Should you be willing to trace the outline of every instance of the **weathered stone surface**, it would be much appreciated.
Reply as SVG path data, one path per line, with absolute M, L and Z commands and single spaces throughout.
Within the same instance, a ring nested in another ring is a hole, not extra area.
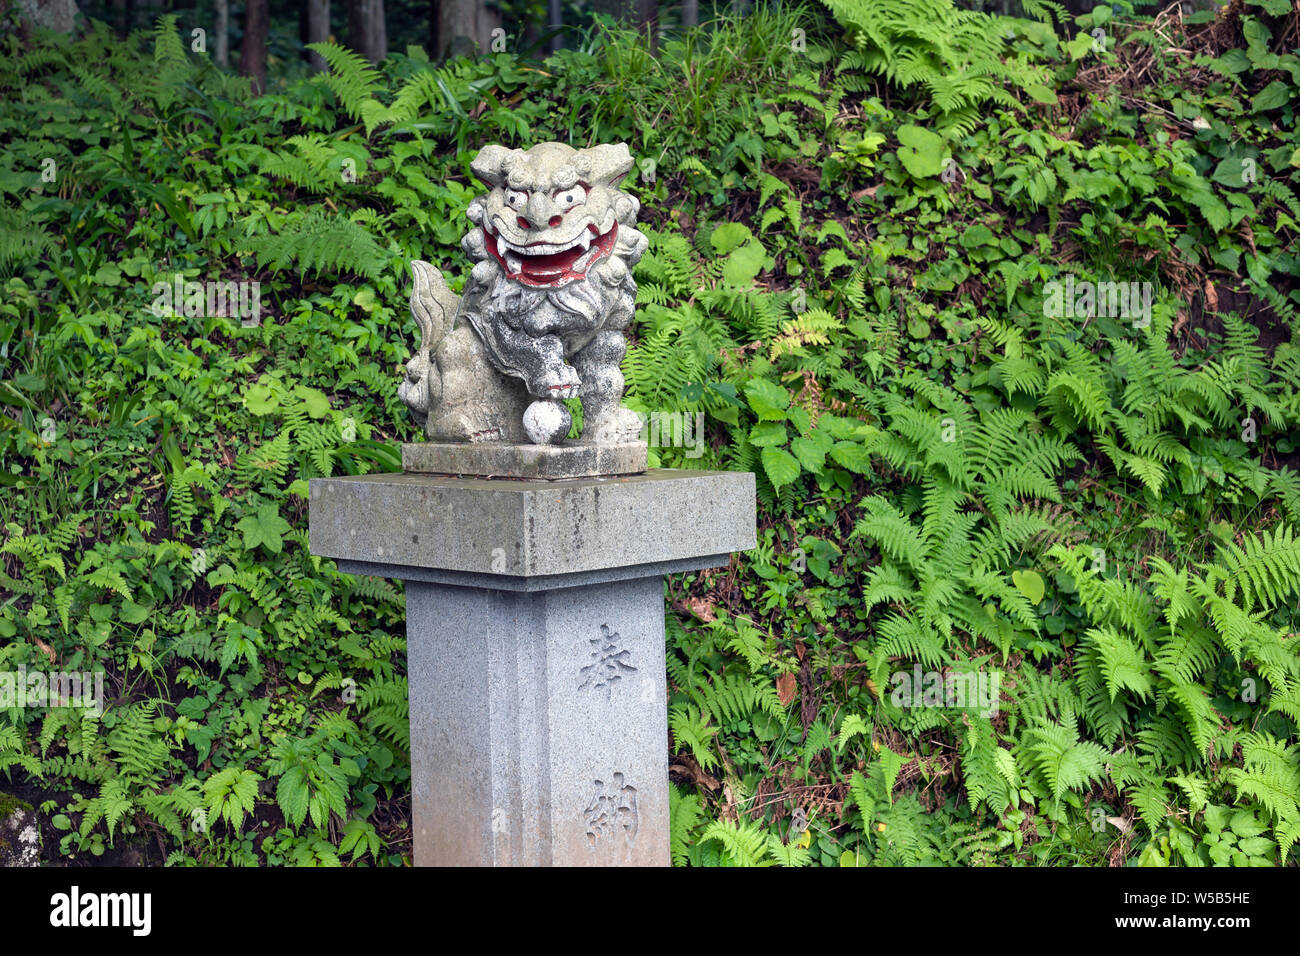
M 562 143 L 542 143 L 525 150 L 486 145 L 471 163 L 471 169 L 490 191 L 471 202 L 465 213 L 473 225 L 461 244 L 475 264 L 461 298 L 451 291 L 440 272 L 430 263 L 414 260 L 411 311 L 420 329 L 421 343 L 407 366 L 398 394 L 432 441 L 561 443 L 567 434 L 569 413 L 560 401 L 578 396 L 583 406 L 583 440 L 602 446 L 635 441 L 642 427 L 637 415 L 620 405 L 625 383 L 619 366 L 626 350 L 624 332 L 634 316 L 636 286 L 631 272 L 649 243 L 635 227 L 639 201 L 617 187 L 634 163 L 625 143 L 577 149 Z
M 415 865 L 668 865 L 668 775 L 662 579 L 658 576 L 605 585 L 526 594 L 408 582 L 407 599 Z
M 48 29 L 65 34 L 73 31 L 80 12 L 74 0 L 19 0 L 15 5 L 21 22 L 29 28 L 35 27 Z
M 494 442 L 457 443 L 422 442 L 402 444 L 402 458 L 404 471 L 433 474 L 554 480 L 587 477 L 639 474 L 647 469 L 647 444 L 639 442 L 605 445 L 575 442 L 561 445 L 529 444 L 509 444 Z
M 753 474 L 655 470 L 641 475 L 556 482 L 453 478 L 411 473 L 311 480 L 310 539 L 313 554 L 336 558 L 344 572 L 381 574 L 406 581 L 415 863 L 419 865 L 665 865 L 669 862 L 666 692 L 662 574 L 726 564 L 732 552 L 756 544 Z
M 654 469 L 637 476 L 545 482 L 438 477 L 413 473 L 311 479 L 310 484 L 310 541 L 312 554 L 351 561 L 512 577 L 562 575 L 723 555 L 755 546 L 755 477 L 748 473 Z
M 36 813 L 30 805 L 0 791 L 0 867 L 38 867 L 40 860 L 40 837 Z

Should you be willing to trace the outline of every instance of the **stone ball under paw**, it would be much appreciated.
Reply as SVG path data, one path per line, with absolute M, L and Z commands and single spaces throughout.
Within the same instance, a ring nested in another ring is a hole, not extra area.
M 536 444 L 557 444 L 567 436 L 572 424 L 572 418 L 567 408 L 559 402 L 548 400 L 538 400 L 529 405 L 524 414 L 523 421 L 524 428 L 530 440 Z

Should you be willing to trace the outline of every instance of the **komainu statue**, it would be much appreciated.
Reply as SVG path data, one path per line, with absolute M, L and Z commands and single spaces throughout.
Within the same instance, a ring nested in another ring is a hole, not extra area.
M 450 291 L 438 269 L 427 262 L 413 261 L 414 285 L 410 306 L 423 338 L 398 393 L 433 441 L 559 444 L 569 434 L 573 421 L 562 399 L 579 397 L 583 414 L 582 443 L 609 445 L 636 441 L 642 425 L 639 416 L 620 405 L 625 383 L 619 366 L 627 348 L 623 332 L 633 320 L 636 288 L 631 271 L 649 243 L 634 227 L 640 203 L 617 186 L 634 164 L 626 144 L 576 149 L 560 143 L 545 143 L 523 150 L 487 145 L 471 163 L 472 172 L 492 190 L 471 202 L 466 213 L 473 226 L 461 243 L 475 264 L 460 299 Z

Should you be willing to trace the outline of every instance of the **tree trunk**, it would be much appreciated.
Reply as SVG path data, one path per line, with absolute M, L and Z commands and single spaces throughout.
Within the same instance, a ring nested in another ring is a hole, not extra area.
M 268 7 L 268 0 L 248 0 L 247 5 L 244 37 L 241 51 L 239 73 L 253 78 L 253 90 L 257 95 L 265 91 L 267 78 L 267 43 L 269 26 Z
M 644 31 L 648 25 L 658 21 L 658 0 L 593 0 L 593 8 L 596 12 L 607 14 L 621 24 L 627 26 L 634 26 Z
M 638 30 L 646 35 L 650 50 L 653 54 L 657 50 L 658 18 L 658 0 L 636 0 L 636 22 Z
M 593 5 L 596 12 L 607 14 L 622 26 L 634 28 L 648 36 L 651 50 L 655 48 L 657 41 L 657 19 L 658 15 L 657 0 L 594 0 Z
M 563 45 L 563 38 L 560 32 L 563 26 L 562 5 L 562 0 L 548 0 L 548 28 L 553 31 L 549 46 L 551 53 L 557 52 Z
M 314 43 L 325 42 L 329 39 L 330 17 L 329 0 L 304 0 L 303 5 L 306 17 L 304 43 Z M 321 55 L 313 51 L 308 51 L 307 59 L 313 70 L 323 73 L 327 68 L 327 64 Z
M 229 67 L 229 7 L 228 0 L 214 0 L 215 26 L 213 61 L 217 66 L 224 68 Z
M 683 28 L 698 27 L 699 11 L 698 0 L 683 0 L 682 9 L 682 24 Z
M 498 14 L 487 8 L 483 0 L 441 0 L 439 7 L 438 49 L 437 56 L 450 55 L 471 55 L 492 52 L 493 30 L 501 28 L 501 21 Z
M 624 23 L 631 21 L 635 15 L 635 5 L 638 0 L 593 0 L 592 9 L 597 13 L 607 14 L 617 22 Z
M 387 36 L 383 0 L 348 0 L 348 32 L 349 44 L 353 50 L 372 63 L 379 63 L 387 54 Z

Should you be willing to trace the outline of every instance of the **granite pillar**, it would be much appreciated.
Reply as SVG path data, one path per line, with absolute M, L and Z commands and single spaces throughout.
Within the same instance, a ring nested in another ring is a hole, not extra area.
M 312 553 L 337 560 L 341 571 L 402 579 L 406 584 L 415 864 L 420 865 L 668 865 L 668 793 L 663 574 L 726 565 L 732 552 L 755 545 L 754 476 L 745 473 L 653 470 L 634 476 L 559 481 L 459 478 L 411 473 L 311 480 L 310 539 Z

